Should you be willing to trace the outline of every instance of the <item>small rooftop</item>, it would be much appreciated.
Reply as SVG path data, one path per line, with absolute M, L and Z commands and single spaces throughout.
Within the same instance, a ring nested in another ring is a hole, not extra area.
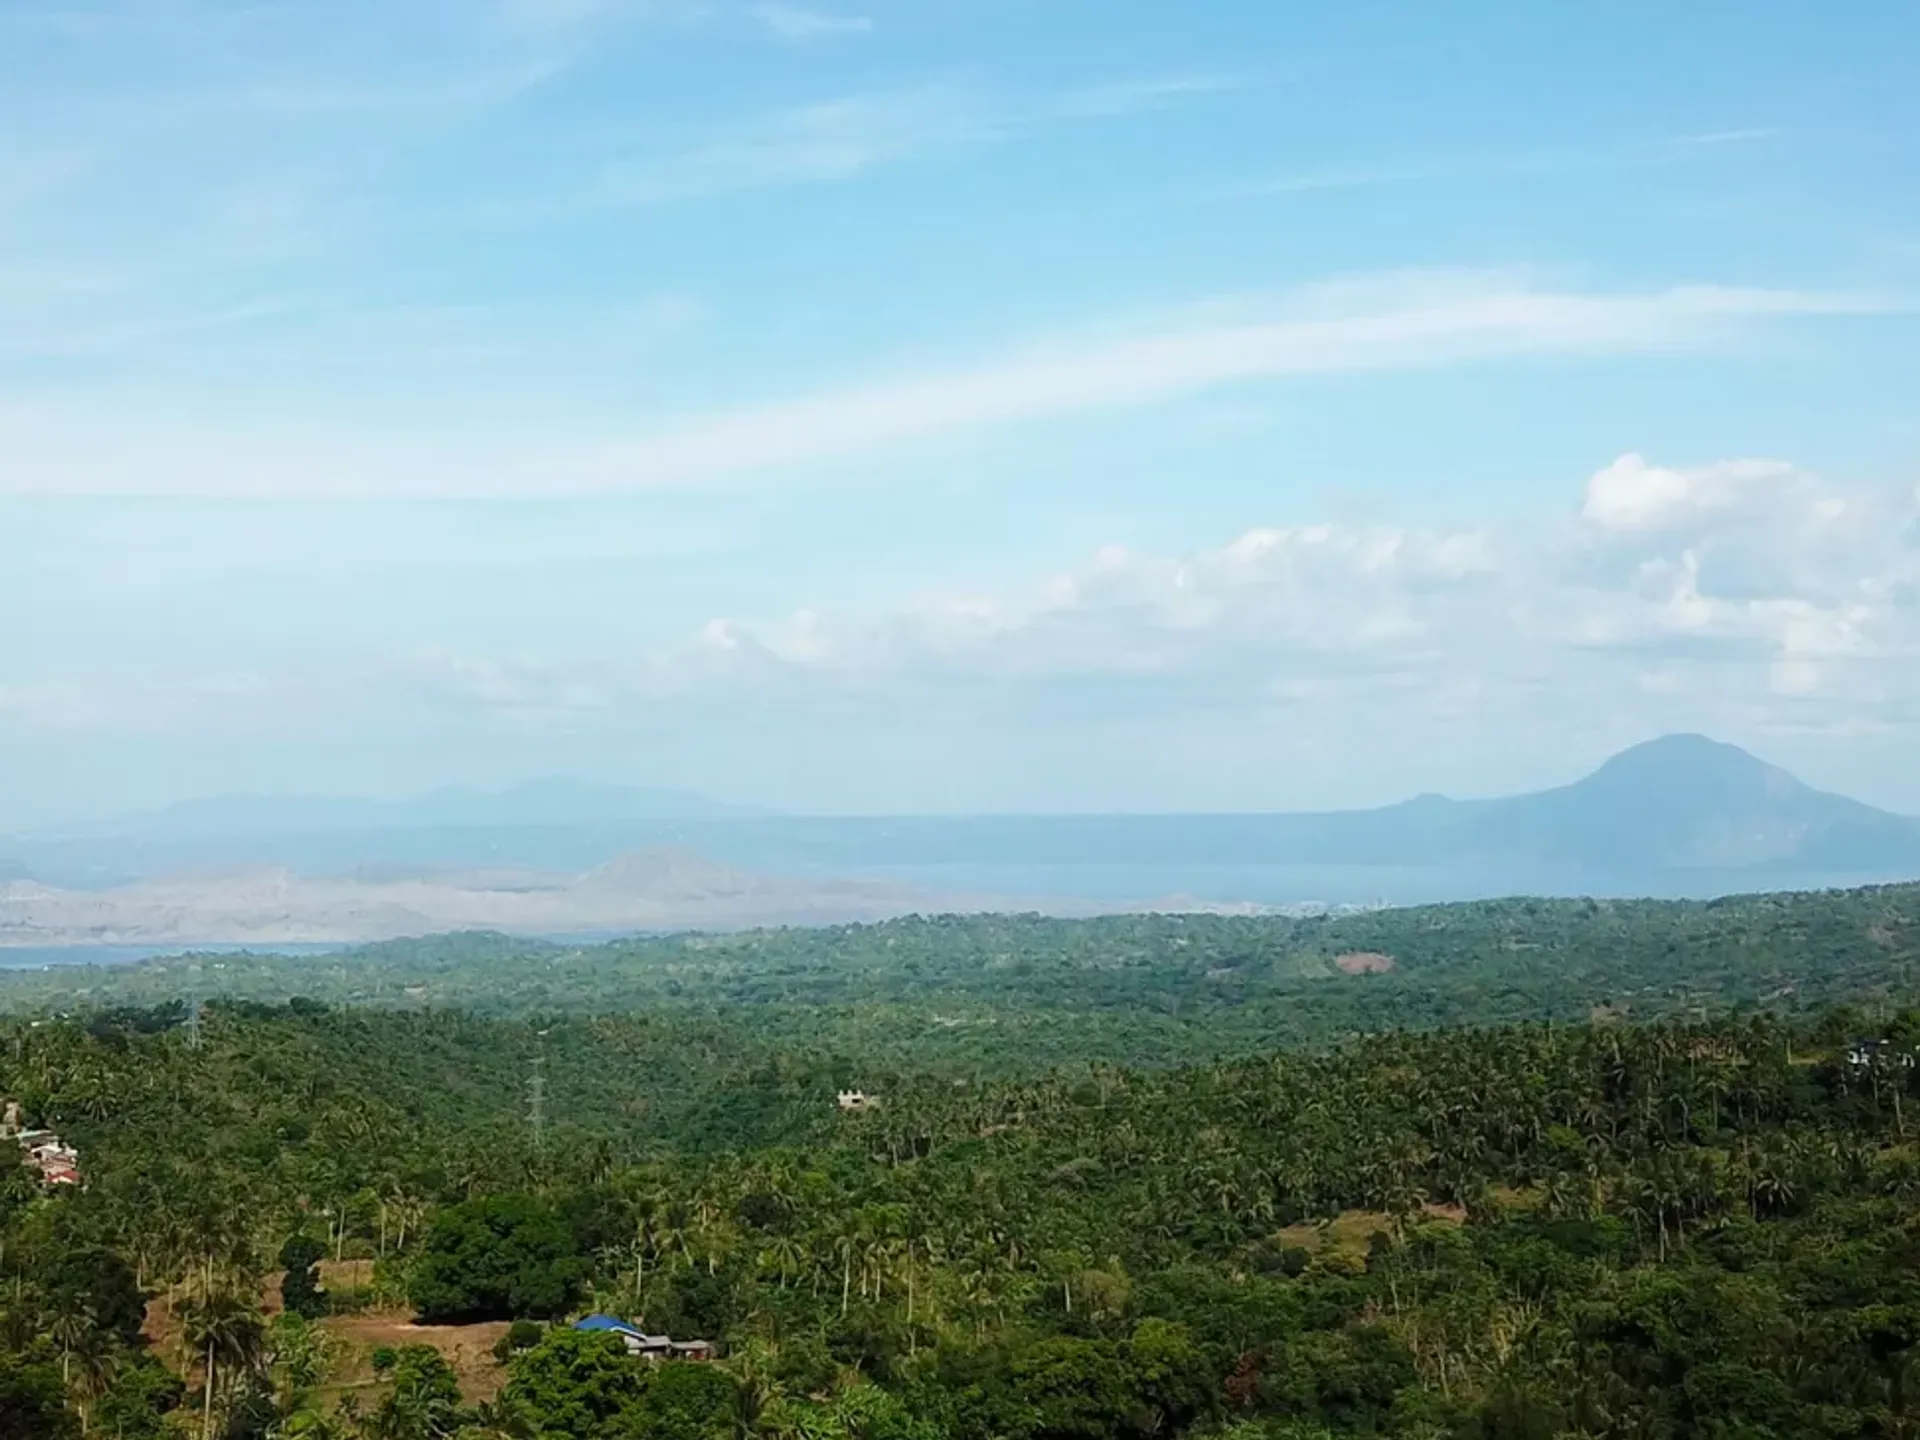
M 678 1344 L 665 1334 L 650 1334 L 631 1323 L 612 1316 L 597 1313 L 574 1323 L 575 1330 L 616 1335 L 644 1350 L 665 1350 Z

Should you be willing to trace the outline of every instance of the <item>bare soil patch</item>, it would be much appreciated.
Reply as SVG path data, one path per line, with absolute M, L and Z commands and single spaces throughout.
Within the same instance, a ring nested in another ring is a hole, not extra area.
M 1393 956 L 1377 952 L 1351 952 L 1334 958 L 1333 963 L 1343 973 L 1350 975 L 1389 973 L 1396 968 L 1397 963 Z
M 325 1317 L 316 1323 L 335 1343 L 328 1381 L 321 1390 L 336 1397 L 347 1391 L 361 1392 L 362 1404 L 375 1403 L 383 1389 L 373 1369 L 372 1354 L 377 1348 L 427 1344 L 440 1352 L 456 1374 L 467 1402 L 476 1403 L 494 1398 L 507 1380 L 506 1370 L 494 1359 L 493 1348 L 510 1327 L 506 1321 L 463 1325 L 417 1325 L 404 1309 Z M 142 1330 L 153 1354 L 177 1374 L 192 1379 L 198 1358 L 188 1354 L 175 1295 L 150 1301 Z M 349 1284 L 356 1265 L 367 1267 L 361 1283 L 370 1278 L 371 1262 L 348 1262 L 336 1268 L 331 1261 L 322 1266 L 334 1286 Z M 273 1275 L 264 1288 L 262 1311 L 270 1316 L 281 1311 L 280 1275 Z
M 1282 1244 L 1301 1248 L 1317 1254 L 1324 1250 L 1364 1258 L 1373 1235 L 1391 1229 L 1392 1217 L 1380 1212 L 1353 1210 L 1344 1212 L 1325 1224 L 1301 1223 L 1285 1227 L 1276 1234 Z M 1467 1217 L 1463 1207 L 1428 1202 L 1422 1206 L 1422 1218 L 1428 1221 L 1456 1225 L 1465 1224 Z
M 322 1260 L 318 1266 L 320 1284 L 323 1290 L 341 1291 L 366 1288 L 373 1283 L 375 1262 L 371 1259 L 351 1259 L 347 1260 Z
M 371 1356 L 377 1348 L 428 1345 L 439 1351 L 458 1376 L 463 1395 L 470 1404 L 493 1399 L 505 1382 L 507 1372 L 494 1358 L 492 1349 L 509 1328 L 507 1322 L 486 1322 L 467 1325 L 416 1325 L 405 1310 L 330 1317 L 318 1322 L 339 1345 L 329 1390 L 363 1389 L 376 1385 Z
M 141 1332 L 152 1354 L 176 1373 L 185 1374 L 190 1362 L 185 1352 L 184 1328 L 173 1296 L 158 1296 L 148 1302 Z

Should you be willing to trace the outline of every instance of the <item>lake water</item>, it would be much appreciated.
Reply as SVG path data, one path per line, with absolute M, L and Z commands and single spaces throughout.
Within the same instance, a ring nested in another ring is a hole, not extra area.
M 1269 906 L 1403 906 L 1518 895 L 1591 895 L 1596 897 L 1702 898 L 1767 890 L 1840 888 L 1912 878 L 1894 875 L 1829 876 L 1755 873 L 1671 872 L 1649 877 L 1598 877 L 1564 873 L 1370 866 L 1053 864 L 862 865 L 816 871 L 820 876 L 852 874 L 909 885 L 962 906 L 977 904 L 1003 909 L 1145 905 L 1177 900 Z M 314 955 L 349 948 L 338 944 L 174 945 L 0 948 L 0 970 L 123 964 L 182 952 L 231 953 L 247 949 L 279 954 Z M 576 935 L 549 937 L 575 943 L 618 938 L 614 935 Z
M 38 969 L 52 967 L 129 964 L 157 956 L 182 954 L 188 952 L 212 954 L 239 953 L 250 950 L 264 953 L 309 955 L 329 953 L 345 947 L 333 944 L 230 945 L 200 944 L 185 946 L 176 944 L 163 946 L 108 945 L 104 946 L 0 947 L 0 970 Z
M 1745 872 L 1666 872 L 1651 876 L 1599 876 L 1561 871 L 1382 866 L 1049 864 L 1003 865 L 952 865 L 859 866 L 861 875 L 892 880 L 938 893 L 1042 901 L 1084 900 L 1102 904 L 1151 903 L 1177 897 L 1212 902 L 1268 905 L 1415 905 L 1519 895 L 1669 898 L 1704 898 L 1768 890 L 1844 888 L 1910 878 L 1896 875 L 1823 876 Z

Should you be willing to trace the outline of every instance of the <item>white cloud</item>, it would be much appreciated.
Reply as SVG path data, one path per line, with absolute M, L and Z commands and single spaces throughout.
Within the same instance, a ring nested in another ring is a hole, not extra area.
M 637 736 L 726 758 L 726 770 L 770 753 L 769 780 L 821 796 L 859 780 L 876 752 L 923 778 L 965 761 L 985 783 L 998 755 L 1027 754 L 1068 792 L 1123 806 L 1148 765 L 1163 797 L 1204 793 L 1227 805 L 1260 793 L 1285 804 L 1284 765 L 1304 763 L 1365 777 L 1382 755 L 1415 785 L 1435 783 L 1424 757 L 1446 749 L 1497 759 L 1514 753 L 1591 755 L 1665 729 L 1699 729 L 1807 755 L 1812 735 L 1909 755 L 1920 723 L 1920 493 L 1844 485 L 1777 461 L 1674 467 L 1650 491 L 1688 503 L 1588 513 L 1587 500 L 1654 462 L 1621 457 L 1566 493 L 1557 515 L 1508 525 L 1263 524 L 1186 555 L 1105 545 L 1077 564 L 1011 586 L 901 596 L 875 610 L 714 616 L 664 644 L 639 615 L 582 611 L 583 634 L 520 637 L 521 649 L 410 647 L 399 632 L 386 656 L 303 658 L 298 676 L 221 665 L 217 650 L 161 673 L 27 674 L 0 685 L 0 730 L 24 745 L 102 737 L 203 744 L 212 736 L 331 746 L 455 743 L 565 758 L 578 746 L 629 754 Z M 940 803 L 967 808 L 965 787 Z
M 1554 292 L 1485 282 L 1463 288 L 1455 276 L 1424 294 L 1418 287 L 1394 295 L 1380 308 L 1197 324 L 1157 333 L 1014 353 L 985 366 L 726 412 L 608 449 L 590 483 L 596 488 L 644 487 L 839 457 L 940 434 L 1119 405 L 1148 403 L 1239 382 L 1298 374 L 1411 369 L 1520 355 L 1655 352 L 1701 346 L 1741 319 L 1846 313 L 1878 308 L 1873 300 L 1849 295 L 1706 288 L 1635 294 Z
M 682 148 L 644 149 L 602 166 L 592 200 L 600 206 L 645 206 L 704 199 L 769 188 L 839 182 L 905 161 L 1072 123 L 1107 121 L 1175 107 L 1198 97 L 1236 88 L 1242 83 L 1228 76 L 1178 75 L 1070 87 L 1038 95 L 1014 96 L 945 83 L 846 95 L 731 124 L 715 135 Z M 829 23 L 842 32 L 864 27 L 864 17 L 836 18 L 803 11 L 782 11 L 787 39 L 818 38 Z
M 1528 149 L 1434 157 L 1414 163 L 1399 162 L 1279 175 L 1219 188 L 1194 197 L 1201 200 L 1228 201 L 1435 182 L 1513 179 L 1668 164 L 1704 158 L 1725 148 L 1768 141 L 1780 134 L 1777 129 L 1756 127 L 1666 137 L 1593 149 L 1561 150 Z
M 980 704 L 987 695 L 1054 707 L 1072 723 L 1088 723 L 1086 695 L 1105 718 L 1219 708 L 1251 722 L 1278 704 L 1299 724 L 1337 730 L 1348 706 L 1391 703 L 1410 736 L 1426 716 L 1537 712 L 1543 703 L 1600 704 L 1608 716 L 1665 715 L 1801 724 L 1920 720 L 1920 496 L 1843 487 L 1787 465 L 1734 462 L 1671 473 L 1694 477 L 1763 474 L 1781 479 L 1772 489 L 1739 489 L 1689 534 L 1643 528 L 1626 533 L 1572 508 L 1562 522 L 1503 529 L 1319 523 L 1254 527 L 1210 550 L 1172 556 L 1104 546 L 1079 565 L 1011 590 L 909 596 L 888 613 L 827 615 L 810 608 L 776 620 L 715 616 L 681 645 L 574 667 L 438 656 L 436 687 L 470 705 L 519 715 L 618 716 L 702 700 L 785 713 L 836 695 L 861 694 L 884 708 Z M 1835 513 L 1853 517 L 1842 546 L 1820 528 Z M 1602 490 L 1635 457 L 1623 457 L 1593 477 Z
M 1741 461 L 1683 470 L 1650 465 L 1639 455 L 1630 452 L 1595 474 L 1589 481 L 1583 515 L 1601 530 L 1619 532 L 1657 532 L 1678 529 L 1711 518 L 1715 514 L 1755 508 L 1786 491 L 1804 489 L 1807 480 L 1789 465 L 1771 461 Z M 1826 523 L 1843 517 L 1847 502 L 1829 494 L 1810 507 L 1805 518 Z
M 415 435 L 367 439 L 353 452 L 310 434 L 237 433 L 229 423 L 203 433 L 175 421 L 119 414 L 109 434 L 89 407 L 0 407 L 0 493 L 423 495 L 570 494 L 672 487 L 868 454 L 939 436 L 1120 406 L 1152 404 L 1225 386 L 1297 375 L 1421 369 L 1518 357 L 1686 352 L 1715 346 L 1756 321 L 1873 312 L 1884 302 L 1853 294 L 1698 287 L 1635 293 L 1548 291 L 1502 276 L 1466 273 L 1312 287 L 1255 309 L 1206 306 L 1161 327 L 1024 348 L 974 367 L 825 391 L 809 397 L 721 410 L 633 438 L 568 446 Z M 1589 487 L 1589 516 L 1603 530 L 1668 525 L 1684 514 L 1709 512 L 1738 494 L 1798 483 L 1760 465 L 1680 474 L 1625 457 Z
M 1757 143 L 1776 138 L 1781 132 L 1775 127 L 1746 127 L 1696 133 L 1677 137 L 1668 143 L 1672 146 L 1706 148 Z
M 616 7 L 616 0 L 500 0 L 496 14 L 500 23 L 511 29 L 528 29 L 538 31 L 566 31 L 598 21 Z
M 1000 683 L 1059 685 L 1102 677 L 1152 677 L 1171 694 L 1277 696 L 1329 706 L 1392 682 L 1415 708 L 1470 688 L 1487 704 L 1544 683 L 1577 691 L 1608 680 L 1619 694 L 1652 694 L 1719 706 L 1821 703 L 1829 714 L 1920 704 L 1920 498 L 1838 486 L 1784 463 L 1743 461 L 1664 472 L 1629 454 L 1592 477 L 1585 509 L 1562 525 L 1509 531 L 1320 524 L 1254 528 L 1208 552 L 1164 557 L 1110 548 L 1019 593 L 923 596 L 887 619 L 830 621 L 810 612 L 790 625 L 725 623 L 734 650 L 762 649 L 793 671 L 826 677 L 892 675 L 907 685 L 939 674 Z M 1706 497 L 1685 528 L 1655 524 Z
M 1670 469 L 1648 466 L 1642 456 L 1630 452 L 1595 474 L 1589 482 L 1584 512 L 1587 519 L 1603 529 L 1632 531 L 1653 528 L 1666 515 L 1687 504 L 1695 493 L 1696 479 Z
M 1067 90 L 1050 107 L 1061 116 L 1093 118 L 1118 118 L 1161 109 L 1199 97 L 1243 90 L 1246 82 L 1238 76 L 1222 74 L 1196 74 L 1103 83 Z
M 802 42 L 831 37 L 867 33 L 874 29 L 872 18 L 864 15 L 833 13 L 787 4 L 769 3 L 754 6 L 751 12 L 756 20 L 775 36 L 785 41 Z
M 968 94 L 946 87 L 933 87 L 851 96 L 796 107 L 687 150 L 649 153 L 607 164 L 599 176 L 596 199 L 603 205 L 654 205 L 777 187 L 840 181 L 936 150 L 983 140 L 1003 132 L 1010 122 L 1005 115 Z

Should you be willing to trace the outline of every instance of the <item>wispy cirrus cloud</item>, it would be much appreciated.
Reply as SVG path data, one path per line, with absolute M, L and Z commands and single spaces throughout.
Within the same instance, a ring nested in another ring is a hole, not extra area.
M 498 105 L 563 71 L 580 58 L 599 31 L 651 17 L 653 8 L 606 0 L 500 0 L 496 4 L 420 7 L 400 29 L 308 0 L 279 0 L 271 4 L 132 3 L 121 5 L 59 3 L 0 12 L 0 47 L 11 35 L 21 53 L 41 63 L 21 70 L 8 100 L 24 111 L 62 122 L 73 132 L 139 143 L 156 127 L 174 130 L 237 113 L 290 122 L 441 114 Z
M 0 157 L 0 219 L 9 218 L 11 212 L 20 211 L 86 175 L 87 160 L 83 153 L 66 144 L 48 146 L 36 152 L 16 150 Z
M 986 142 L 1004 135 L 1015 121 L 1005 111 L 963 91 L 936 85 L 898 91 L 855 95 L 795 107 L 682 150 L 646 152 L 613 161 L 602 167 L 594 193 L 599 204 L 648 205 L 716 197 L 746 191 L 843 181 L 886 166 L 939 151 Z
M 45 409 L 0 411 L 0 449 L 20 459 L 0 474 L 0 492 L 266 494 L 567 494 L 681 487 L 868 455 L 935 437 L 1123 406 L 1154 404 L 1227 386 L 1299 375 L 1428 369 L 1525 357 L 1687 353 L 1710 349 L 1759 325 L 1840 315 L 1868 315 L 1896 308 L 1886 296 L 1719 287 L 1610 292 L 1544 288 L 1504 273 L 1415 273 L 1349 280 L 1260 300 L 1202 305 L 1157 326 L 1103 327 L 1091 337 L 1025 345 L 970 367 L 827 389 L 796 398 L 717 409 L 628 438 L 533 447 L 439 439 L 370 440 L 350 455 L 302 438 L 141 428 L 126 420 L 107 438 L 91 423 L 50 424 Z
M 1047 108 L 1061 117 L 1110 118 L 1131 116 L 1184 104 L 1202 97 L 1232 93 L 1247 88 L 1247 80 L 1234 74 L 1188 74 L 1120 80 L 1070 88 L 1060 93 Z
M 311 0 L 227 4 L 214 0 L 49 0 L 46 5 L 0 9 L 0 133 L 23 142 L 0 147 L 0 274 L 80 269 L 115 276 L 117 301 L 63 316 L 59 297 L 0 295 L 0 349 L 101 353 L 100 339 L 199 328 L 201 317 L 250 313 L 263 297 L 314 311 L 361 304 L 368 281 L 433 235 L 461 234 L 508 246 L 526 232 L 603 225 L 610 213 L 850 181 L 922 161 L 982 150 L 1046 128 L 1177 103 L 1191 82 L 1150 80 L 1022 94 L 903 76 L 893 87 L 837 95 L 772 111 L 657 113 L 643 101 L 620 106 L 621 124 L 535 127 L 509 165 L 444 163 L 447 155 L 478 154 L 488 129 L 517 123 L 507 112 L 538 109 L 598 55 L 633 58 L 621 40 L 643 26 L 691 46 L 713 30 L 703 0 L 500 0 L 349 14 Z M 769 0 L 754 22 L 797 38 L 852 32 L 868 16 Z
M 1535 289 L 1491 276 L 1413 276 L 1303 292 L 1257 314 L 1082 344 L 1059 344 L 1010 354 L 989 365 L 724 412 L 611 448 L 597 461 L 595 485 L 645 487 L 836 458 L 940 434 L 1127 404 L 1151 403 L 1231 384 L 1296 375 L 1424 368 L 1526 355 L 1652 353 L 1701 347 L 1740 324 L 1785 317 L 1872 313 L 1888 308 L 1885 300 L 1863 295 L 1700 287 L 1645 293 L 1589 293 Z
M 1708 131 L 1679 136 L 1662 143 L 1675 147 L 1711 148 L 1720 146 L 1753 144 L 1776 138 L 1781 132 L 1775 127 L 1747 127 Z
M 1773 127 L 1747 127 L 1669 136 L 1600 148 L 1553 150 L 1525 150 L 1439 156 L 1417 161 L 1303 170 L 1253 179 L 1207 192 L 1202 198 L 1216 200 L 1242 199 L 1424 183 L 1538 177 L 1679 163 L 1717 150 L 1763 144 L 1783 133 Z
M 780 3 L 755 4 L 750 12 L 755 20 L 775 37 L 788 42 L 804 42 L 869 33 L 875 28 L 872 18 L 866 15 L 823 11 L 802 6 Z
M 604 164 L 594 190 L 598 203 L 641 205 L 703 199 L 756 190 L 843 181 L 910 160 L 1007 141 L 1055 126 L 1119 119 L 1165 109 L 1240 86 L 1231 76 L 1180 75 L 1077 85 L 1026 96 L 1012 96 L 944 82 L 838 96 L 738 122 L 680 149 L 643 149 Z
M 597 22 L 623 8 L 619 0 L 499 0 L 493 14 L 496 23 L 508 28 L 550 32 L 570 30 Z

